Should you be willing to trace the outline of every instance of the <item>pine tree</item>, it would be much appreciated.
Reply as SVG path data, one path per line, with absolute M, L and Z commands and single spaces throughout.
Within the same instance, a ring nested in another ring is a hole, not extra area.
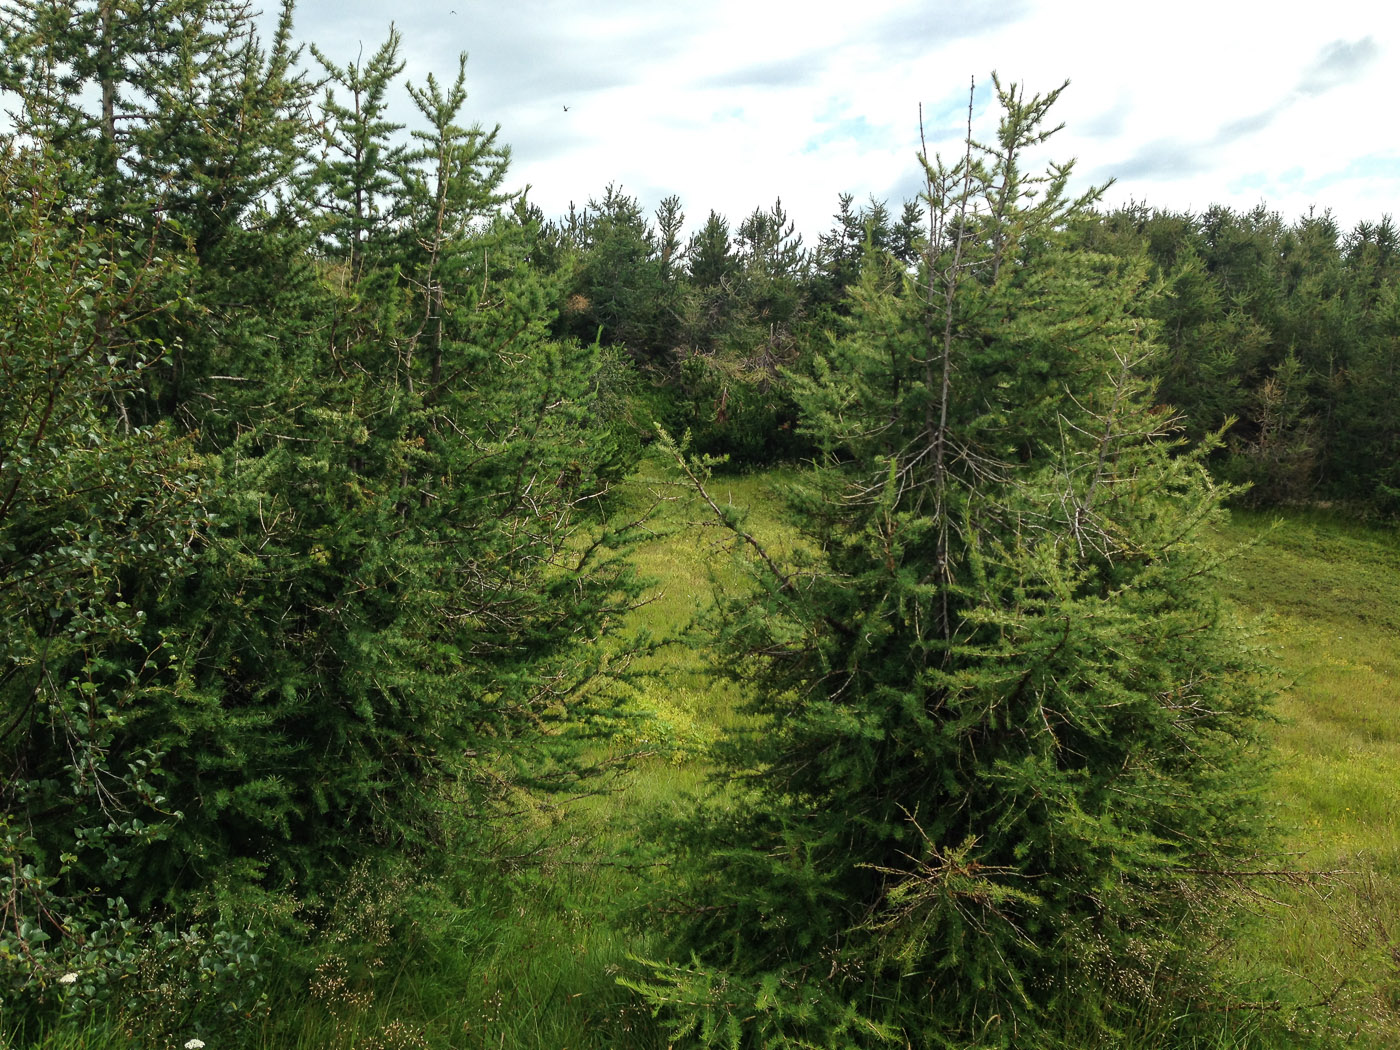
M 1071 248 L 1064 229 L 1094 198 L 1068 196 L 1069 165 L 1029 176 L 1024 156 L 1052 133 L 1043 122 L 1059 91 L 1040 97 L 997 85 L 1003 115 L 995 142 L 927 163 L 928 240 L 917 276 L 891 257 L 867 263 L 852 298 L 850 321 L 795 390 L 805 428 L 826 453 L 793 503 L 808 540 L 796 556 L 780 560 L 725 514 L 753 568 L 755 592 L 726 605 L 718 631 L 732 673 L 749 689 L 751 721 L 718 752 L 728 779 L 711 804 L 672 833 L 691 880 L 666 912 L 681 915 L 678 964 L 657 964 L 635 985 L 706 1045 L 803 1046 L 1033 1046 L 1071 1015 L 1126 1017 L 1156 996 L 1192 988 L 1190 942 L 1217 913 L 1212 903 L 1254 841 L 1248 770 L 1261 700 L 1205 581 L 1214 560 L 1201 535 L 1223 495 L 1152 404 L 1145 370 L 1156 352 L 1133 308 L 1145 280 L 1141 267 Z

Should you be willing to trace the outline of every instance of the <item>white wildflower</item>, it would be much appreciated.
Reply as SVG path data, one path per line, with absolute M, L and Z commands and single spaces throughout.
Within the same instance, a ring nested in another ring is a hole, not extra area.
M 192 1038 L 184 1044 L 185 1050 L 203 1050 L 205 1043 L 201 1040 L 197 1038 Z
M 64 985 L 73 985 L 78 979 L 78 974 L 74 972 L 67 972 L 58 979 L 58 983 Z

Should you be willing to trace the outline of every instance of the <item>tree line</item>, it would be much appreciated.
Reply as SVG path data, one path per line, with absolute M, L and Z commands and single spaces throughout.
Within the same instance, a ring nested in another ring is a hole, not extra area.
M 1245 212 L 1215 205 L 1198 214 L 1133 204 L 1118 209 L 1090 208 L 1071 221 L 1076 242 L 1085 249 L 1147 263 L 1137 314 L 1152 324 L 1169 353 L 1153 366 L 1159 404 L 1180 414 L 1193 440 L 1223 436 L 1210 461 L 1219 478 L 1249 486 L 1241 500 L 1261 506 L 1336 500 L 1368 513 L 1391 516 L 1398 508 L 1393 390 L 1396 371 L 1400 233 L 1388 215 L 1344 232 L 1328 211 L 1288 221 L 1262 204 Z M 842 193 L 831 225 L 809 249 L 779 202 L 756 210 L 735 227 L 714 211 L 682 247 L 676 234 L 683 222 L 679 199 L 666 198 L 649 221 L 638 201 L 613 185 L 579 213 L 544 225 L 575 259 L 559 331 L 622 348 L 640 367 L 645 407 L 676 431 L 691 429 L 697 448 L 730 456 L 736 464 L 768 463 L 810 455 L 815 447 L 796 438 L 788 376 L 807 370 L 829 331 L 848 310 L 846 298 L 868 263 L 888 255 L 913 270 L 928 230 L 923 201 L 905 201 L 897 220 L 886 202 L 872 199 L 859 206 Z
M 496 130 L 462 124 L 466 71 L 409 85 L 415 121 L 407 136 L 386 103 L 403 66 L 398 35 L 351 63 L 294 44 L 290 2 L 266 40 L 244 6 L 212 0 L 23 0 L 5 14 L 0 75 L 15 116 L 0 175 L 0 619 L 0 944 L 6 1024 L 31 1026 L 105 1007 L 233 1024 L 260 988 L 255 914 L 308 931 L 350 873 L 387 855 L 439 858 L 444 841 L 487 841 L 518 792 L 572 790 L 612 759 L 595 744 L 630 715 L 618 683 L 620 622 L 644 591 L 626 556 L 642 524 L 612 493 L 653 441 L 700 494 L 718 463 L 808 462 L 788 512 L 810 541 L 794 554 L 769 553 L 732 511 L 719 510 L 753 571 L 754 593 L 719 607 L 713 636 L 754 717 L 715 751 L 725 787 L 655 834 L 675 866 L 658 907 L 673 952 L 624 978 L 684 1036 L 715 1045 L 1025 1045 L 1070 1009 L 1114 1019 L 1170 984 L 1187 1001 L 1210 993 L 1194 943 L 1260 838 L 1251 802 L 1262 693 L 1211 592 L 1204 532 L 1227 498 L 1288 499 L 1326 493 L 1385 509 L 1390 418 L 1380 417 L 1396 313 L 1389 223 L 1343 239 L 1324 218 L 1289 227 L 1264 214 L 1097 213 L 1098 193 L 1070 194 L 1070 166 L 1026 167 L 1054 98 L 998 84 L 998 138 L 922 159 L 926 191 L 899 214 L 841 196 L 836 224 L 809 252 L 779 201 L 731 227 L 715 213 L 685 242 L 681 203 L 667 199 L 653 218 L 619 188 L 556 220 L 504 188 L 509 158 Z

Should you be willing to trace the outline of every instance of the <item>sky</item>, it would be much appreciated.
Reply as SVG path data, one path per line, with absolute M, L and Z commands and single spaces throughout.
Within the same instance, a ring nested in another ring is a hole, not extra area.
M 736 222 L 779 197 L 810 245 L 831 223 L 839 192 L 889 201 L 893 211 L 919 191 L 920 111 L 929 150 L 950 157 L 960 154 L 972 83 L 974 134 L 989 138 L 997 120 L 991 74 L 1040 94 L 1068 84 L 1051 113 L 1065 128 L 1038 150 L 1038 166 L 1074 159 L 1077 190 L 1116 179 L 1105 195 L 1106 206 L 1134 200 L 1159 208 L 1200 211 L 1215 202 L 1246 210 L 1263 202 L 1289 219 L 1329 208 L 1344 228 L 1400 211 L 1400 11 L 1388 0 L 1176 0 L 1171 4 L 1136 0 L 705 0 L 299 0 L 297 32 L 340 63 L 373 53 L 394 22 L 403 35 L 406 79 L 420 83 L 429 72 L 451 81 L 461 52 L 468 53 L 466 122 L 499 127 L 512 152 L 510 181 L 553 218 L 616 184 L 651 211 L 667 194 L 679 195 L 692 229 L 713 209 Z M 406 122 L 412 115 L 405 97 L 393 114 Z

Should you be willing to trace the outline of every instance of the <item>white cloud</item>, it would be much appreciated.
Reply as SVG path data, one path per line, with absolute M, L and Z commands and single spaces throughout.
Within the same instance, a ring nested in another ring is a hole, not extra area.
M 361 0 L 302 0 L 300 30 L 332 54 L 350 58 L 359 39 L 372 51 L 393 17 L 403 30 L 410 77 L 452 70 L 458 50 L 468 52 L 469 119 L 496 124 L 515 149 L 513 176 L 549 214 L 559 213 L 615 182 L 653 207 L 664 193 L 678 193 L 694 223 L 712 208 L 735 220 L 780 196 L 811 242 L 827 226 L 839 192 L 885 195 L 917 186 L 918 108 L 922 101 L 931 148 L 958 149 L 970 76 L 979 81 L 977 133 L 991 134 L 994 117 L 985 103 L 991 69 L 1042 92 L 1072 81 L 1053 114 L 1068 127 L 1043 150 L 1043 160 L 1078 157 L 1083 178 L 1120 175 L 1109 199 L 1200 210 L 1215 202 L 1249 208 L 1263 197 L 1287 215 L 1330 204 L 1346 223 L 1392 211 L 1400 199 L 1400 171 L 1348 166 L 1377 149 L 1377 100 L 1400 96 L 1396 21 L 1372 0 L 1333 0 L 1324 11 L 1287 0 L 1264 7 L 1225 0 L 1181 0 L 1169 7 L 1104 0 L 871 0 L 854 9 L 834 0 L 723 0 L 705 5 L 644 0 L 516 0 L 439 0 L 380 5 Z M 1293 167 L 1302 169 L 1296 181 L 1278 177 Z

